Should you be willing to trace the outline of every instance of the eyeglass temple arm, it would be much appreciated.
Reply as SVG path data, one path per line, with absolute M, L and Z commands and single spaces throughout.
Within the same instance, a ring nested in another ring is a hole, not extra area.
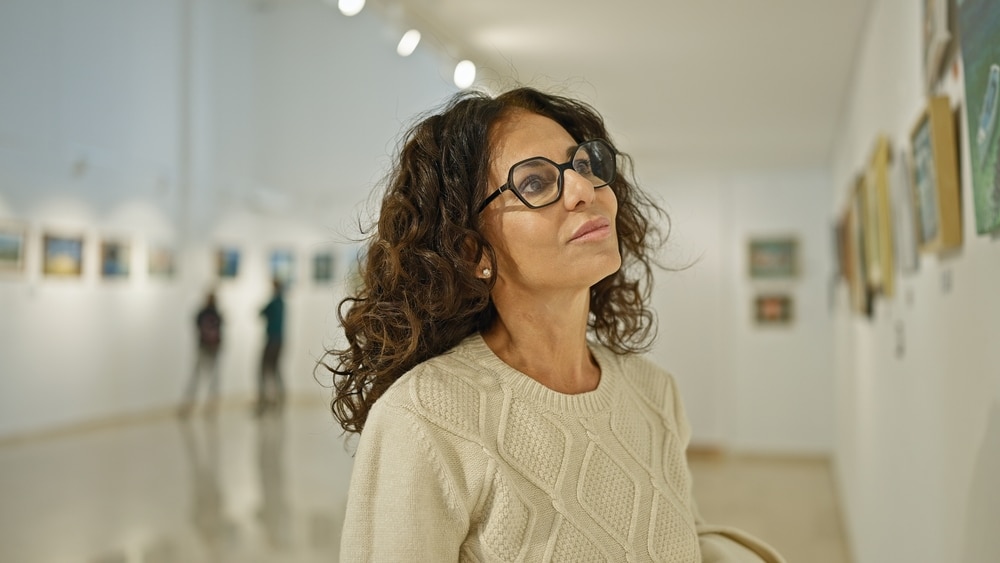
M 477 212 L 480 213 L 495 199 L 500 196 L 502 192 L 506 187 L 505 185 L 499 188 L 486 198 L 481 204 Z

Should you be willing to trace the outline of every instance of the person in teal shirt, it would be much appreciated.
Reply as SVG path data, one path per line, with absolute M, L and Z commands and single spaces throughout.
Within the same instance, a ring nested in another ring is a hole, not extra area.
M 266 319 L 266 336 L 259 375 L 258 388 L 258 398 L 256 406 L 256 414 L 260 415 L 269 410 L 279 410 L 283 404 L 285 392 L 279 366 L 283 340 L 285 316 L 281 282 L 276 279 L 272 281 L 273 289 L 272 297 L 259 314 Z

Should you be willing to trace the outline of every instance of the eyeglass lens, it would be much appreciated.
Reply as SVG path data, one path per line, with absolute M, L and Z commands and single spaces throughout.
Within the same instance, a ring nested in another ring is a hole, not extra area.
M 603 141 L 590 141 L 579 146 L 570 162 L 560 167 L 545 158 L 536 158 L 520 163 L 510 171 L 510 186 L 531 206 L 538 207 L 549 204 L 558 199 L 561 193 L 560 187 L 562 170 L 570 168 L 591 182 L 595 188 L 605 186 L 614 180 L 616 167 L 614 151 Z

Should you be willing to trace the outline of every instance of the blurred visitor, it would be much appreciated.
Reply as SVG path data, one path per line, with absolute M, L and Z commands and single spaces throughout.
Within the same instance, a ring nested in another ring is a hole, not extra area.
M 208 399 L 206 403 L 206 413 L 214 413 L 218 404 L 220 386 L 218 364 L 218 355 L 221 344 L 222 318 L 217 309 L 214 292 L 208 292 L 204 305 L 196 315 L 195 322 L 197 330 L 198 346 L 196 362 L 185 391 L 179 413 L 183 417 L 188 416 L 193 408 L 199 384 L 202 379 L 208 379 Z
M 266 319 L 266 338 L 261 363 L 258 385 L 258 398 L 255 412 L 259 415 L 269 410 L 279 410 L 284 400 L 284 387 L 279 368 L 284 329 L 284 303 L 282 295 L 282 286 L 279 280 L 275 279 L 272 283 L 273 289 L 272 297 L 259 314 Z

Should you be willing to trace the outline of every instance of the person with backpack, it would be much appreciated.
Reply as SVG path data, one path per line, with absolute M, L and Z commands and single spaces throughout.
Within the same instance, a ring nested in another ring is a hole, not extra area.
M 218 403 L 220 387 L 218 364 L 218 354 L 221 346 L 222 318 L 216 306 L 214 292 L 209 292 L 204 305 L 198 312 L 195 319 L 195 324 L 197 329 L 198 345 L 197 357 L 193 371 L 187 385 L 179 413 L 183 417 L 188 416 L 193 408 L 200 380 L 208 378 L 208 399 L 206 403 L 206 412 L 214 413 Z

